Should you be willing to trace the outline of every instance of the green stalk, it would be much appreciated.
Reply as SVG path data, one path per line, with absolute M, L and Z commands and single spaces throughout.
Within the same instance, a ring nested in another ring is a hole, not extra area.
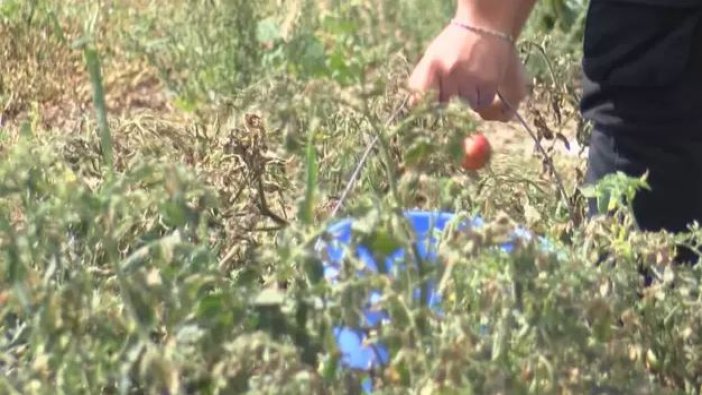
M 85 61 L 90 75 L 93 94 L 93 103 L 95 108 L 98 131 L 101 142 L 101 148 L 104 161 L 110 170 L 113 168 L 113 148 L 111 134 L 107 122 L 107 115 L 99 56 L 96 50 L 92 47 L 86 46 L 84 50 Z
M 308 226 L 312 223 L 314 218 L 313 211 L 315 196 L 315 192 L 317 188 L 318 176 L 318 168 L 314 142 L 315 136 L 316 134 L 314 129 L 311 129 L 308 138 L 306 150 L 306 168 L 307 172 L 306 177 L 306 187 L 301 216 L 302 221 Z

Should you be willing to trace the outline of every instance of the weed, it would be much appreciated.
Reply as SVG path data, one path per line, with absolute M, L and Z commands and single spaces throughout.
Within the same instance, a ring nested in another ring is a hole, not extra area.
M 461 170 L 457 143 L 482 124 L 458 102 L 441 108 L 423 104 L 411 110 L 405 104 L 404 81 L 425 43 L 451 14 L 453 1 L 410 0 L 316 1 L 164 1 L 86 2 L 0 1 L 0 125 L 2 129 L 0 175 L 0 392 L 5 393 L 211 394 L 226 393 L 358 393 L 370 379 L 376 391 L 391 393 L 699 393 L 700 268 L 671 264 L 676 244 L 698 251 L 702 233 L 697 226 L 680 235 L 638 231 L 629 202 L 647 182 L 616 175 L 591 188 L 580 188 L 580 158 L 560 155 L 555 145 L 585 144 L 587 129 L 577 115 L 577 44 L 584 3 L 551 1 L 540 5 L 519 46 L 536 82 L 524 115 L 541 149 L 536 156 L 515 154 L 535 143 L 524 129 L 513 142 L 499 145 L 487 170 L 471 174 Z M 328 259 L 317 249 L 319 240 L 334 241 L 328 226 L 353 218 L 348 248 L 364 247 L 380 263 L 402 247 L 404 270 L 389 264 L 368 271 L 361 255 L 347 254 L 335 269 L 336 281 L 327 280 Z M 367 341 L 387 346 L 387 362 L 365 372 L 340 367 L 345 358 L 333 335 L 339 325 L 363 327 Z M 403 213 L 407 210 L 447 211 L 456 217 L 438 237 L 437 261 L 425 259 Z M 585 198 L 594 198 L 613 215 L 585 221 Z M 368 304 L 389 319 L 367 328 L 363 306 Z M 440 290 L 439 313 L 426 300 L 432 283 Z M 480 215 L 484 226 L 462 230 L 459 222 Z M 512 240 L 518 223 L 528 227 L 533 237 Z M 550 163 L 563 175 L 561 186 L 543 164 Z M 353 173 L 357 181 L 343 194 Z M 511 240 L 512 252 L 498 248 Z

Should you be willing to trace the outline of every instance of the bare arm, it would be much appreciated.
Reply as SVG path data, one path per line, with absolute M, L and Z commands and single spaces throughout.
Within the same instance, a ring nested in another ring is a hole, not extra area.
M 517 10 L 516 16 L 513 28 L 512 33 L 515 38 L 519 37 L 535 6 L 537 0 L 522 0 L 519 4 Z

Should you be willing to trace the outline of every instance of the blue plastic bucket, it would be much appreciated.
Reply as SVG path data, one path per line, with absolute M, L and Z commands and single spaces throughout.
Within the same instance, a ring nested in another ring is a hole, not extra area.
M 333 329 L 337 346 L 342 354 L 341 363 L 343 368 L 367 372 L 379 366 L 386 365 L 390 358 L 388 351 L 382 344 L 373 344 L 366 341 L 366 330 L 375 326 L 381 321 L 389 318 L 385 312 L 373 308 L 373 304 L 382 295 L 372 291 L 364 308 L 364 321 L 359 329 L 339 325 Z M 417 238 L 416 247 L 421 258 L 427 262 L 435 262 L 436 255 L 434 248 L 438 240 L 436 232 L 442 232 L 455 216 L 450 212 L 405 211 L 405 215 Z M 326 249 L 324 254 L 325 276 L 326 280 L 334 283 L 338 277 L 344 255 L 351 241 L 353 220 L 345 219 L 332 224 L 328 229 L 329 241 L 321 243 L 321 247 Z M 356 251 L 357 256 L 370 271 L 377 272 L 378 268 L 370 252 L 364 246 L 357 246 Z M 515 238 L 531 239 L 531 234 L 524 229 L 519 228 L 514 231 L 512 242 L 503 243 L 500 247 L 505 252 L 512 252 Z M 429 283 L 427 305 L 439 312 L 440 295 L 434 289 L 434 283 Z M 400 250 L 386 258 L 385 266 L 389 274 L 393 269 L 393 263 L 401 261 L 404 251 Z M 483 226 L 483 220 L 478 216 L 456 225 L 458 229 L 467 227 L 476 228 Z M 364 387 L 368 393 L 371 389 L 370 383 L 365 383 Z M 549 246 L 546 240 L 541 239 L 544 248 Z M 419 296 L 419 288 L 415 294 Z

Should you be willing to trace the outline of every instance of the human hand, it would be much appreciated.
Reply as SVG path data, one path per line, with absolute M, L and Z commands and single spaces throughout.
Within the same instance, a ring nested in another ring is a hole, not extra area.
M 527 94 L 526 73 L 515 48 L 507 42 L 493 37 L 479 35 L 456 26 L 448 26 L 432 43 L 410 77 L 409 86 L 416 94 L 412 100 L 417 101 L 417 95 L 432 91 L 440 102 L 445 103 L 455 96 L 465 100 L 484 120 L 507 122 L 513 118 L 520 103 Z M 498 88 L 507 103 L 505 103 L 496 95 Z
M 442 104 L 457 96 L 467 102 L 475 111 L 490 114 L 500 108 L 494 107 L 497 89 L 502 84 L 511 64 L 514 60 L 515 50 L 511 42 L 495 37 L 481 34 L 450 24 L 432 42 L 410 77 L 409 88 L 416 93 L 412 101 L 416 101 L 418 94 L 432 93 Z
M 503 102 L 499 96 L 495 96 L 493 103 L 486 107 L 477 111 L 481 118 L 488 121 L 494 121 L 507 122 L 513 119 L 521 102 L 528 95 L 527 82 L 527 76 L 525 68 L 520 59 L 516 51 L 512 51 L 504 77 L 498 88 L 500 94 L 508 103 Z

